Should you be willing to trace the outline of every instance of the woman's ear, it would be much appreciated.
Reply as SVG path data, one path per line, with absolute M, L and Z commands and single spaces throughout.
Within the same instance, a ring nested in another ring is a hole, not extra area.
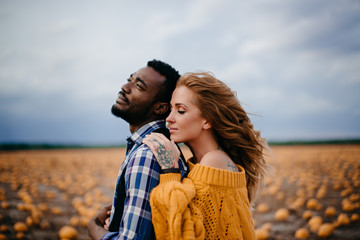
M 206 120 L 205 120 L 203 124 L 203 129 L 206 130 L 213 128 L 212 127 L 211 123 Z
M 155 102 L 154 109 L 154 113 L 157 115 L 162 115 L 166 113 L 169 109 L 169 105 L 168 103 L 158 102 L 156 104 Z

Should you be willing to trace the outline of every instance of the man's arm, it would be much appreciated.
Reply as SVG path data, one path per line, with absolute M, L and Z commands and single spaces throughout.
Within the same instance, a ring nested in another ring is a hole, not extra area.
M 89 235 L 94 239 L 152 239 L 154 236 L 153 226 L 151 221 L 150 202 L 150 193 L 153 188 L 159 184 L 160 167 L 150 149 L 144 145 L 139 147 L 133 157 L 129 161 L 125 174 L 125 187 L 126 195 L 121 223 L 118 232 L 110 232 L 103 228 L 103 224 L 106 218 L 104 216 L 106 211 L 100 212 L 89 222 Z
M 136 154 L 134 156 L 130 161 L 125 174 L 125 185 L 127 198 L 125 199 L 125 203 L 123 215 L 123 219 L 120 225 L 120 229 L 122 233 L 125 236 L 131 239 L 148 239 L 154 236 L 153 226 L 151 220 L 150 193 L 153 188 L 158 185 L 161 170 L 153 154 L 149 148 L 143 145 L 139 147 Z
M 88 234 L 91 239 L 96 240 L 101 240 L 104 235 L 110 232 L 104 228 L 105 221 L 109 216 L 108 212 L 111 210 L 111 205 L 109 205 L 107 206 L 102 208 L 98 211 L 94 217 L 89 220 L 88 225 Z

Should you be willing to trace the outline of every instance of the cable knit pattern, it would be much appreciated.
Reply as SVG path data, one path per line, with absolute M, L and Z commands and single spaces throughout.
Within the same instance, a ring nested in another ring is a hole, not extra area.
M 180 174 L 172 173 L 160 175 L 160 184 L 152 190 L 150 200 L 152 211 L 152 219 L 157 239 L 247 239 L 255 239 L 254 229 L 247 194 L 245 172 L 243 168 L 238 165 L 240 172 L 233 172 L 192 163 L 188 160 L 190 171 L 187 178 L 180 182 Z

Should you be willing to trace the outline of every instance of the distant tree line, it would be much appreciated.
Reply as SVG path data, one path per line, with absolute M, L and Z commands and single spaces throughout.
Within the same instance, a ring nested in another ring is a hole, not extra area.
M 113 145 L 91 145 L 69 144 L 38 144 L 16 143 L 4 143 L 0 145 L 0 151 L 19 150 L 39 150 L 44 149 L 42 150 L 51 149 L 76 149 L 97 148 L 122 148 L 127 146 L 125 144 Z M 314 145 L 337 144 L 360 144 L 360 139 L 344 139 L 342 140 L 319 140 L 307 141 L 303 140 L 289 141 L 267 141 L 270 146 L 303 145 Z
M 317 145 L 336 144 L 360 144 L 360 139 L 344 139 L 342 140 L 317 140 L 307 141 L 303 140 L 291 141 L 270 141 L 267 143 L 271 146 L 292 145 Z
M 0 151 L 19 150 L 40 150 L 61 149 L 78 149 L 97 148 L 121 148 L 126 146 L 124 145 L 90 145 L 70 144 L 37 144 L 17 143 L 3 143 L 5 144 L 0 144 Z

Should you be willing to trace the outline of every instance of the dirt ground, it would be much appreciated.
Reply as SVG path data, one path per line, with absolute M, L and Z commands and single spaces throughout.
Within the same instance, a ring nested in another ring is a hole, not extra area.
M 124 149 L 82 149 L 78 150 L 41 150 L 0 152 L 0 239 L 59 239 L 58 232 L 64 226 L 72 226 L 77 232 L 77 240 L 88 239 L 86 225 L 90 217 L 103 205 L 111 203 L 116 176 L 125 154 Z M 317 146 L 282 146 L 272 147 L 272 151 L 266 159 L 272 169 L 264 185 L 258 193 L 252 212 L 256 230 L 259 238 L 261 233 L 265 234 L 263 239 L 295 239 L 295 232 L 302 227 L 309 233 L 308 239 L 360 239 L 360 220 L 355 220 L 360 213 L 360 145 L 319 145 Z M 330 223 L 333 230 L 331 234 L 326 238 L 318 236 L 318 230 L 315 231 L 309 223 L 310 218 L 303 217 L 305 211 L 313 216 L 319 216 L 323 223 Z M 21 234 L 14 229 L 14 225 L 22 221 L 28 228 Z M 277 212 L 282 207 L 289 214 L 280 221 Z M 325 212 L 330 206 L 336 211 L 332 215 Z M 185 157 L 190 155 L 185 148 Z M 346 219 L 339 220 L 340 215 Z

